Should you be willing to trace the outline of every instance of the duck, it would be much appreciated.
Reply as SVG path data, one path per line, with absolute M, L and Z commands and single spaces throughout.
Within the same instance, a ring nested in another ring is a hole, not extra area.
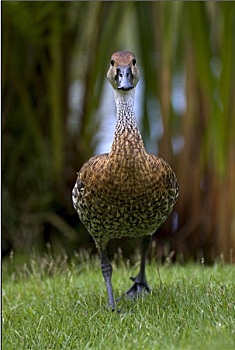
M 93 156 L 85 163 L 77 174 L 77 178 L 72 193 L 72 199 L 73 205 L 85 227 L 94 240 L 100 256 L 101 268 L 106 287 L 109 307 L 113 312 L 116 308 L 116 304 L 119 299 L 115 300 L 112 285 L 112 274 L 113 270 L 107 252 L 107 244 L 112 239 L 126 237 L 141 238 L 139 271 L 136 277 L 130 277 L 134 284 L 123 294 L 130 298 L 135 298 L 151 291 L 146 278 L 146 260 L 153 235 L 170 214 L 179 194 L 179 188 L 176 176 L 169 164 L 164 160 L 157 156 L 147 153 L 143 140 L 137 125 L 134 109 L 135 90 L 139 80 L 140 76 L 136 58 L 132 52 L 126 50 L 116 52 L 112 54 L 107 74 L 107 78 L 113 89 L 116 106 L 116 125 L 112 145 L 109 153 Z

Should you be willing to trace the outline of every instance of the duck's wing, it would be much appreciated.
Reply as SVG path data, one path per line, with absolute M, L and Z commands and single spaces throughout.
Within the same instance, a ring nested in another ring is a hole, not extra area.
M 98 181 L 99 183 L 99 178 L 101 177 L 105 167 L 106 162 L 107 164 L 108 153 L 104 153 L 106 154 L 97 155 L 93 157 L 92 157 L 86 162 L 84 164 L 80 170 L 77 174 L 77 179 L 74 187 L 72 193 L 73 206 L 77 211 L 77 203 L 82 197 L 86 186 L 89 186 L 91 189 Z

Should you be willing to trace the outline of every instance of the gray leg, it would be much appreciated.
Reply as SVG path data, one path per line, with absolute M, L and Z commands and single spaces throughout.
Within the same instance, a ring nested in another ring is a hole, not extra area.
M 152 236 L 144 236 L 141 243 L 141 258 L 140 269 L 138 275 L 134 278 L 132 277 L 131 279 L 141 284 L 143 284 L 147 283 L 146 280 L 145 270 L 146 262 L 147 257 L 152 239 Z
M 135 282 L 134 283 L 130 289 L 124 294 L 131 298 L 133 298 L 137 297 L 143 293 L 144 292 L 151 292 L 150 288 L 147 283 L 145 271 L 146 261 L 148 253 L 152 238 L 151 236 L 146 236 L 142 238 L 141 247 L 141 259 L 140 268 L 139 272 L 136 277 L 131 277 L 131 280 Z
M 107 256 L 107 254 L 106 250 L 104 250 L 100 252 L 101 264 L 102 273 L 106 284 L 106 286 L 108 297 L 108 301 L 109 305 L 113 312 L 115 309 L 115 302 L 114 300 L 112 286 L 111 281 L 112 271 L 112 267 Z

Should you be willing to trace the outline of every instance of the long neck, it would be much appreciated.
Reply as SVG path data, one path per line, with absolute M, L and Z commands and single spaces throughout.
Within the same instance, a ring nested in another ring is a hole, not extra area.
M 115 91 L 115 98 L 117 110 L 117 115 L 116 132 L 122 132 L 125 128 L 130 129 L 130 131 L 135 130 L 133 129 L 138 129 L 135 118 L 134 109 L 134 104 L 135 90 L 133 89 L 127 92 L 120 91 Z
M 127 152 L 132 152 L 133 148 L 138 149 L 143 149 L 145 152 L 143 141 L 138 128 L 135 117 L 134 110 L 134 105 L 135 89 L 128 91 L 115 91 L 115 98 L 117 110 L 117 121 L 115 131 L 114 139 L 111 151 L 116 151 L 121 150 Z

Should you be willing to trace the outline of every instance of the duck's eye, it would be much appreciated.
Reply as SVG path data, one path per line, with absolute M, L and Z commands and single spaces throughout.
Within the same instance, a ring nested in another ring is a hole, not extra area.
M 114 65 L 114 61 L 115 60 L 111 59 L 111 62 L 110 62 L 113 67 Z
M 136 64 L 136 60 L 137 59 L 133 58 L 132 62 L 135 67 Z

